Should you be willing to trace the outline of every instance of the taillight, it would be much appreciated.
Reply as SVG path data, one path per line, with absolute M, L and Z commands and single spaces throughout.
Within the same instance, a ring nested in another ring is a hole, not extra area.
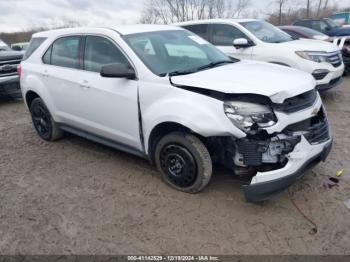
M 20 63 L 17 67 L 17 72 L 20 79 L 22 72 L 22 70 Z

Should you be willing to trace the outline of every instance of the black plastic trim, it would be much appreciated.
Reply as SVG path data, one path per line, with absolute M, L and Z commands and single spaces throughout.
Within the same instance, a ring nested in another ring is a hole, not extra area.
M 319 91 L 325 91 L 335 87 L 339 85 L 343 82 L 343 78 L 342 77 L 338 77 L 338 78 L 333 79 L 327 84 L 321 84 L 316 86 L 316 89 Z
M 302 177 L 307 170 L 311 169 L 321 161 L 325 161 L 331 150 L 333 141 L 332 141 L 326 145 L 321 153 L 308 160 L 303 166 L 294 173 L 290 175 L 277 179 L 265 182 L 249 185 L 245 185 L 241 187 L 244 193 L 245 197 L 248 202 L 254 202 L 252 203 L 261 202 L 269 199 L 275 195 L 285 190 L 299 178 Z
M 127 145 L 114 141 L 110 139 L 106 138 L 78 129 L 74 127 L 68 126 L 69 125 L 59 123 L 59 127 L 63 130 L 69 133 L 71 133 L 81 137 L 85 138 L 94 142 L 102 144 L 112 148 L 132 154 L 143 158 L 147 159 L 147 156 L 143 152 L 136 148 L 131 147 Z

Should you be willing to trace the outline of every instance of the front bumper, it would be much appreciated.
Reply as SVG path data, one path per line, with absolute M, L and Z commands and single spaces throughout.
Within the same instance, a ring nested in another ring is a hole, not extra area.
M 342 76 L 344 72 L 345 66 L 343 62 L 340 66 L 335 67 L 331 64 L 327 62 L 318 63 L 311 61 L 303 59 L 297 61 L 302 62 L 298 68 L 301 70 L 308 72 L 312 75 L 317 71 L 325 71 L 329 73 L 325 74 L 321 79 L 319 79 L 314 76 L 316 83 L 316 88 L 320 91 L 322 91 L 330 89 L 335 87 L 341 83 L 342 81 Z
M 319 80 L 316 80 L 316 87 L 318 91 L 323 91 L 328 90 L 337 86 L 341 84 L 342 82 L 342 76 L 344 72 L 344 67 L 345 69 L 344 62 L 342 65 L 336 68 L 330 65 L 329 66 L 328 68 L 319 68 L 317 69 L 322 69 L 330 71 L 326 75 L 326 76 Z
M 267 172 L 259 172 L 253 179 L 250 185 L 243 186 L 243 189 L 247 202 L 260 202 L 266 200 L 283 191 L 296 181 L 300 177 L 304 175 L 307 170 L 312 168 L 320 162 L 326 159 L 332 147 L 332 139 L 320 144 L 314 145 L 310 145 L 303 136 L 301 141 L 289 155 L 289 160 L 285 167 L 280 169 Z
M 22 97 L 20 86 L 19 79 L 17 75 L 13 76 L 3 77 L 0 78 L 0 98 L 3 99 L 21 99 Z

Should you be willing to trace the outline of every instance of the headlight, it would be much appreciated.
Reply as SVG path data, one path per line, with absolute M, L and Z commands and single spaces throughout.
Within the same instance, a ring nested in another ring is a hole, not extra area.
M 313 52 L 299 51 L 294 52 L 300 57 L 304 59 L 305 59 L 320 63 L 323 62 L 328 62 L 328 57 L 327 59 L 326 53 L 322 52 Z
M 224 103 L 224 110 L 227 116 L 232 122 L 234 124 L 239 128 L 244 131 L 249 131 L 254 126 L 263 128 L 273 126 L 276 122 L 276 118 L 274 114 L 271 109 L 267 106 L 259 104 L 247 102 L 235 101 L 228 101 Z

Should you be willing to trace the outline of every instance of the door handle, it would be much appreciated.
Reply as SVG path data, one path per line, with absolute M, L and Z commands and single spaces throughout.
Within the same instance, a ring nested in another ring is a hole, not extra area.
M 44 70 L 44 72 L 42 74 L 43 77 L 49 77 L 48 71 L 46 70 Z
M 89 84 L 87 80 L 83 80 L 80 85 L 81 88 L 85 88 L 86 89 L 90 88 Z

